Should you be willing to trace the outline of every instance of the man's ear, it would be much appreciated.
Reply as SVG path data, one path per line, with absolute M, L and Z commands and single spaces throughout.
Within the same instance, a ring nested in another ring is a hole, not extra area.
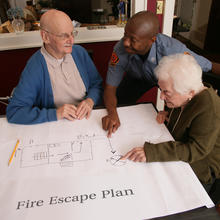
M 156 40 L 156 36 L 152 37 L 150 40 L 149 38 L 148 45 L 151 46 Z
M 153 44 L 156 40 L 156 36 L 152 37 Z
M 40 29 L 40 34 L 42 39 L 44 43 L 48 43 L 50 41 L 48 35 L 45 31 L 41 30 Z

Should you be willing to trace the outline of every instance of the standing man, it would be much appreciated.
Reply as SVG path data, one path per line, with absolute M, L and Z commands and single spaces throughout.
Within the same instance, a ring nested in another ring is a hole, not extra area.
M 178 53 L 184 53 L 191 54 L 198 62 L 204 72 L 212 71 L 217 74 L 220 74 L 220 64 L 212 63 L 207 59 L 194 53 L 183 44 L 175 39 L 159 33 L 159 22 L 156 15 L 148 11 L 142 11 L 131 17 L 125 27 L 124 37 L 115 45 L 109 65 L 106 81 L 106 86 L 104 92 L 104 102 L 108 113 L 102 120 L 103 129 L 108 132 L 108 137 L 117 130 L 120 125 L 120 122 L 116 107 L 117 107 L 117 104 L 128 104 L 135 103 L 141 95 L 153 87 L 157 85 L 157 80 L 154 74 L 154 70 L 163 56 Z
M 19 83 L 15 90 L 6 112 L 8 121 L 12 123 L 25 124 L 33 124 L 58 120 L 65 118 L 72 121 L 78 119 L 89 118 L 93 107 L 101 101 L 102 97 L 102 80 L 86 50 L 78 45 L 74 45 L 74 37 L 77 33 L 74 29 L 72 22 L 69 17 L 63 12 L 52 9 L 43 14 L 40 21 L 41 31 L 40 31 L 43 42 L 42 48 L 35 53 L 29 60 L 25 68 L 22 73 Z

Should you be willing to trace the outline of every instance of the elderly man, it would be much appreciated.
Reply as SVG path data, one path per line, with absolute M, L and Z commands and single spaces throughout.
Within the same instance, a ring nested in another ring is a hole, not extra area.
M 161 90 L 161 99 L 165 101 L 168 111 L 163 111 L 158 113 L 157 118 L 158 123 L 162 123 L 166 121 L 167 127 L 175 140 L 156 144 L 145 142 L 143 146 L 134 148 L 127 153 L 122 159 L 129 159 L 136 162 L 150 162 L 181 161 L 188 162 L 201 182 L 203 183 L 208 192 L 210 192 L 212 199 L 217 203 L 220 199 L 220 195 L 215 186 L 210 190 L 212 184 L 220 184 L 220 99 L 211 86 L 202 84 L 202 70 L 192 55 L 176 54 L 162 58 L 154 72 L 158 79 L 158 83 Z
M 73 45 L 76 32 L 70 19 L 66 14 L 60 11 L 52 9 L 43 14 L 40 21 L 41 31 L 40 31 L 43 42 L 43 47 L 34 54 L 29 60 L 22 74 L 18 85 L 15 89 L 13 96 L 7 108 L 7 117 L 9 122 L 21 124 L 33 124 L 58 120 L 65 118 L 72 121 L 78 119 L 89 118 L 93 107 L 101 101 L 102 95 L 102 80 L 87 52 L 79 45 Z
M 124 36 L 115 46 L 109 66 L 106 81 L 106 85 L 104 93 L 104 100 L 108 115 L 102 118 L 103 129 L 108 131 L 108 136 L 110 137 L 112 133 L 116 131 L 120 125 L 120 121 L 116 109 L 117 103 L 124 104 L 135 103 L 141 95 L 151 88 L 157 85 L 157 80 L 153 72 L 162 57 L 168 55 L 178 53 L 188 53 L 194 56 L 205 73 L 211 70 L 215 73 L 220 74 L 220 64 L 212 63 L 204 57 L 199 56 L 190 50 L 183 44 L 175 39 L 169 37 L 162 34 L 158 34 L 159 26 L 159 22 L 156 15 L 147 11 L 143 11 L 134 15 L 126 24 Z M 115 95 L 117 90 L 117 96 Z

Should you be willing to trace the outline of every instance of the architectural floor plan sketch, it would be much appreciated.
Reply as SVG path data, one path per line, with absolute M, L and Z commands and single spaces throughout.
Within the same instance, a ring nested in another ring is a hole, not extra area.
M 116 166 L 120 166 L 125 165 L 126 161 L 127 160 L 120 160 L 122 156 L 123 155 L 115 154 L 114 155 L 110 157 L 107 161 L 108 162 L 112 163 L 111 164 L 111 165 Z
M 20 159 L 20 168 L 28 167 L 39 166 L 50 164 L 58 164 L 62 167 L 70 167 L 74 165 L 74 163 L 79 162 L 93 160 L 94 148 L 98 142 L 102 142 L 108 149 L 111 153 L 111 156 L 105 160 L 110 163 L 114 166 L 120 166 L 125 164 L 127 162 L 123 161 L 123 162 L 119 161 L 122 155 L 117 154 L 113 147 L 111 142 L 106 136 L 102 135 L 95 135 L 88 136 L 90 135 L 80 135 L 74 138 L 72 141 L 62 142 L 43 144 L 24 146 L 20 149 L 21 156 Z

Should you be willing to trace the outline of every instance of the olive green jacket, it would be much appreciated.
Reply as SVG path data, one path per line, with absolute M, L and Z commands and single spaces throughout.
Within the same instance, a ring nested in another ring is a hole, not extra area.
M 189 163 L 197 176 L 202 183 L 210 183 L 212 179 L 211 176 L 211 172 L 214 172 L 216 178 L 220 178 L 220 98 L 212 88 L 204 90 L 195 96 L 193 98 L 185 107 L 182 112 L 180 108 L 174 108 L 171 117 L 170 115 L 170 120 L 167 126 L 175 141 L 172 141 L 156 144 L 145 143 L 144 146 L 147 162 L 166 161 L 184 161 Z

